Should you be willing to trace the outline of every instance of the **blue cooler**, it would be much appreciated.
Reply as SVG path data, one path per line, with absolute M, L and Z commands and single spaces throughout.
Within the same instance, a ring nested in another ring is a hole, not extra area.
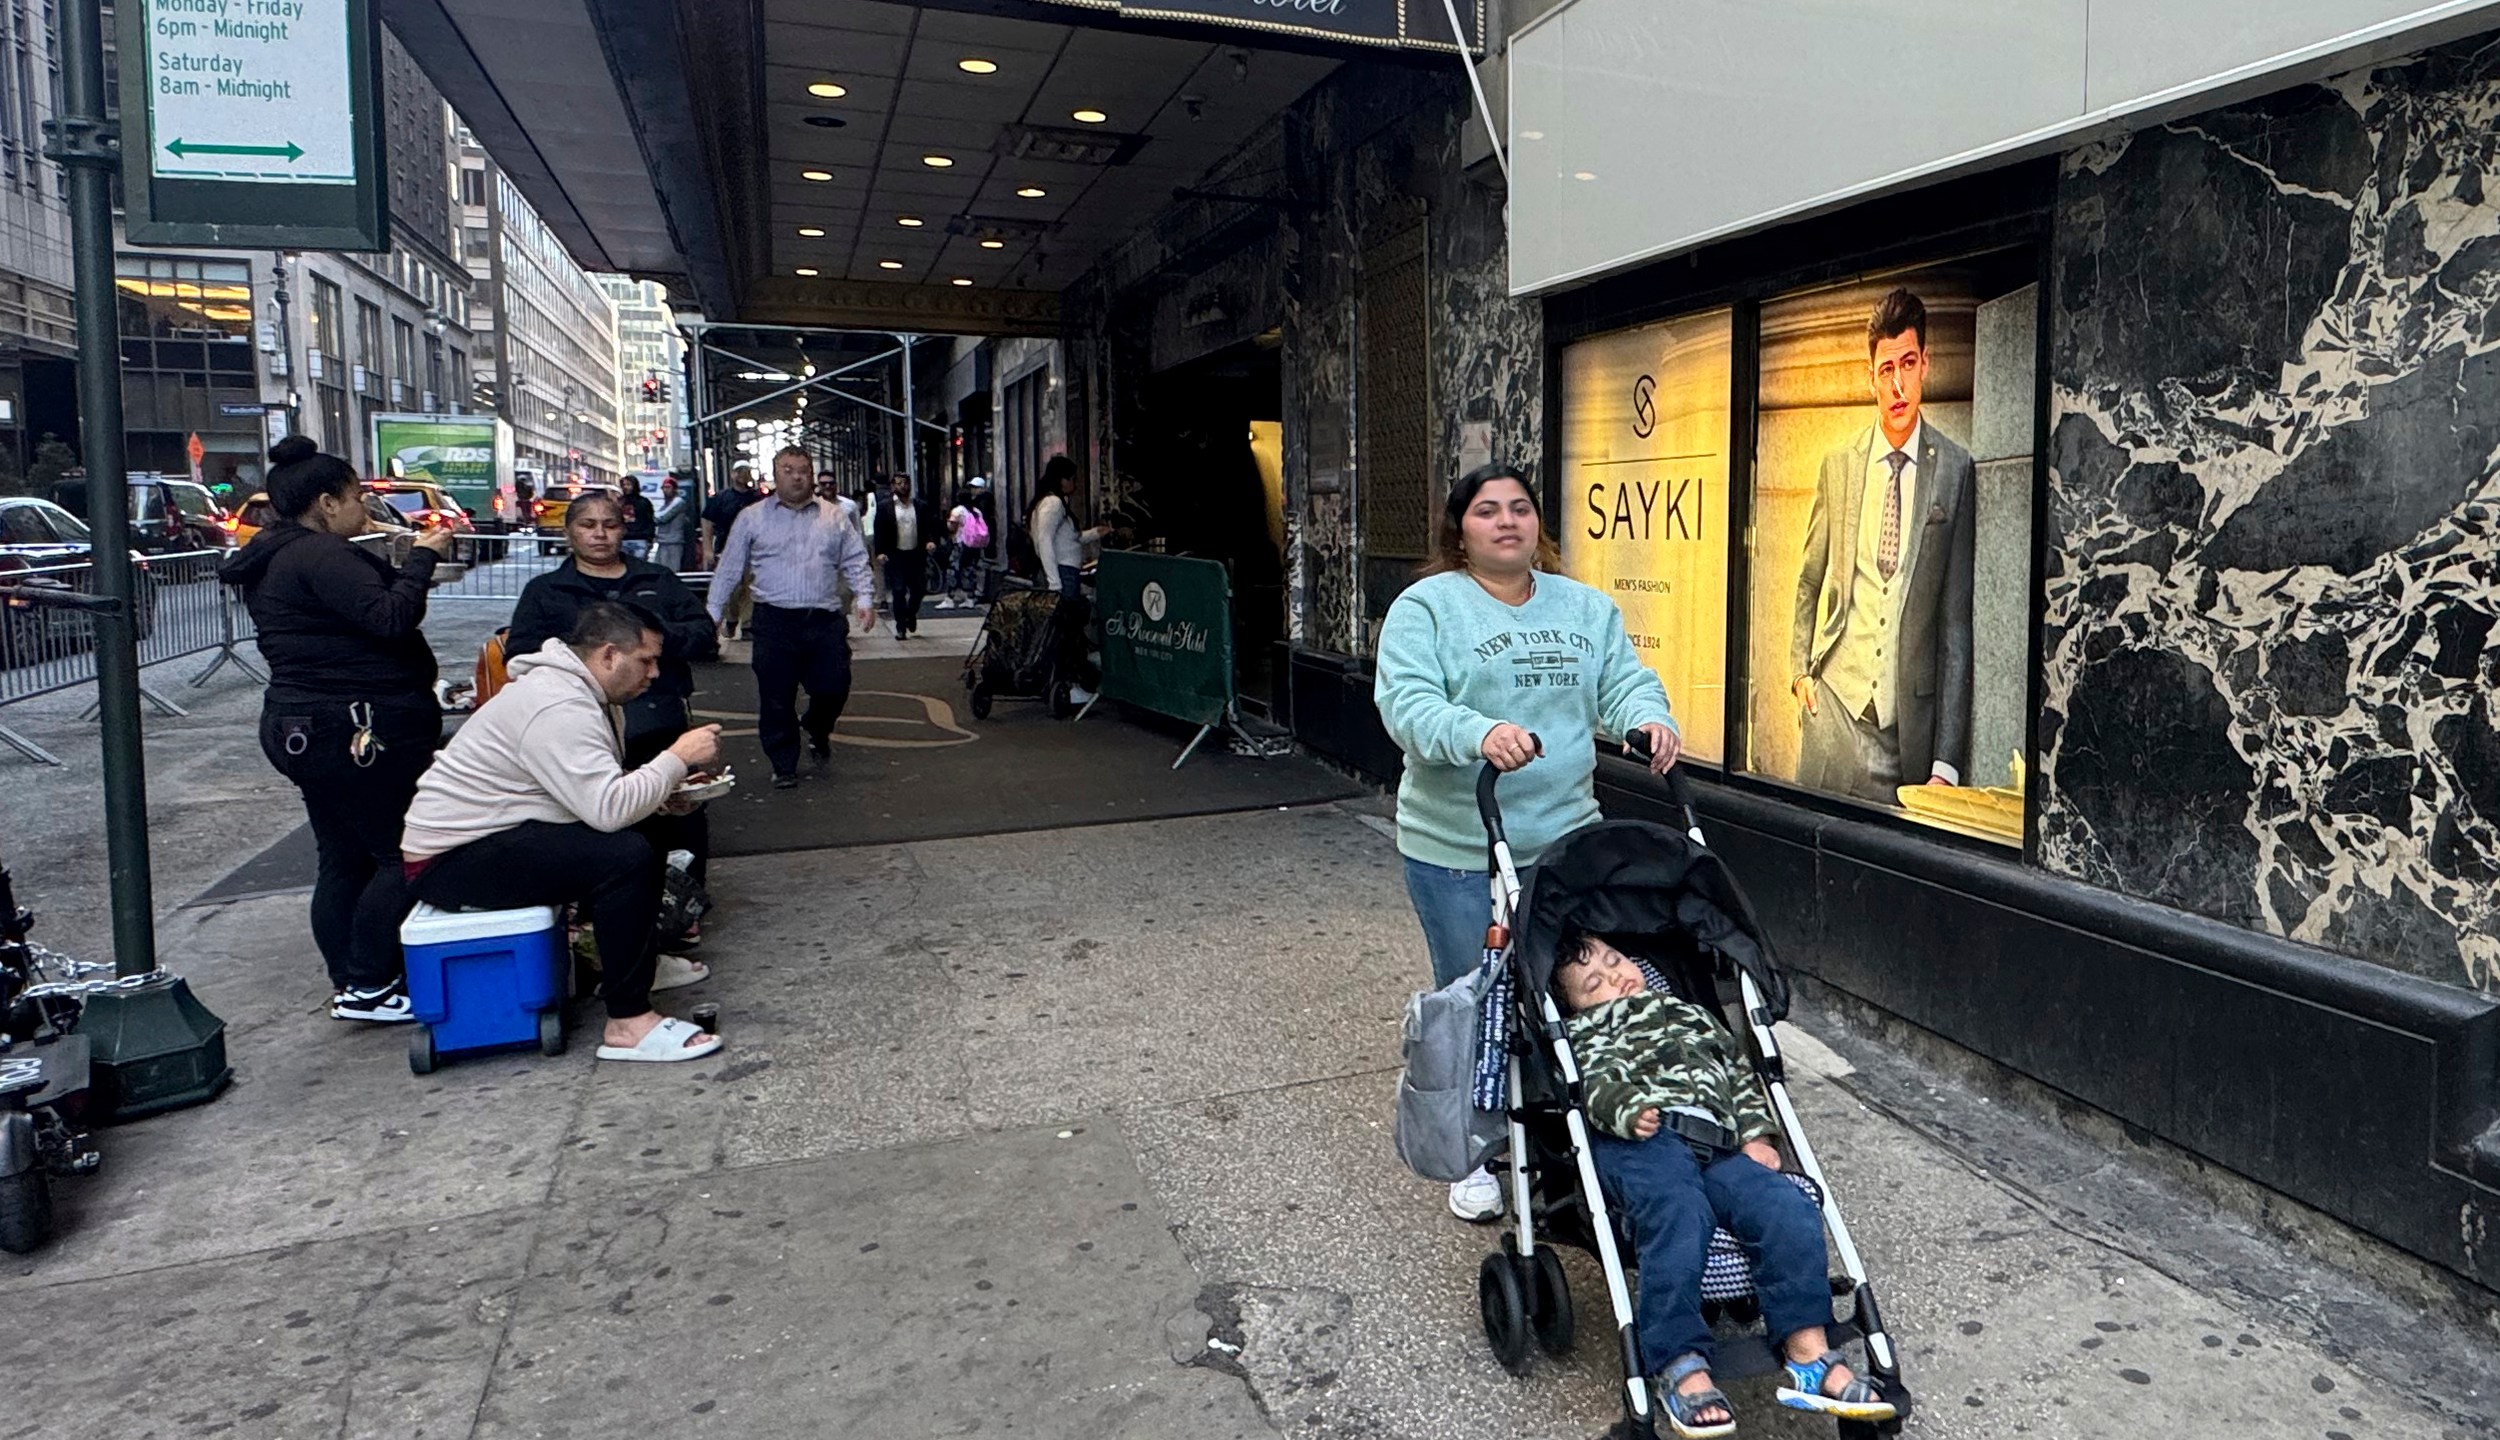
M 561 1003 L 565 996 L 567 945 L 555 909 L 541 906 L 502 910 L 446 911 L 421 903 L 401 926 L 408 992 L 417 1026 L 410 1043 L 410 1066 L 419 1075 L 431 1073 L 441 1057 L 534 1044 L 550 1056 L 562 1053 L 565 1043 Z

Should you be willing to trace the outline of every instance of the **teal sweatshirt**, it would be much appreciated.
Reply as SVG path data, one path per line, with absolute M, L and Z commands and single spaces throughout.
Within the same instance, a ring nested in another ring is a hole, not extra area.
M 1499 722 L 1513 723 L 1540 737 L 1545 754 L 1501 779 L 1497 793 L 1515 861 L 1530 865 L 1558 838 L 1600 817 L 1593 793 L 1594 741 L 1600 734 L 1618 739 L 1644 723 L 1674 723 L 1662 684 L 1628 642 L 1619 608 L 1600 591 L 1559 575 L 1539 573 L 1529 602 L 1515 608 L 1498 601 L 1465 573 L 1451 572 L 1416 581 L 1394 602 L 1381 631 L 1374 699 L 1387 731 L 1406 755 L 1398 809 L 1399 850 L 1411 859 L 1448 868 L 1483 870 L 1487 847 L 1474 796 L 1484 738 Z

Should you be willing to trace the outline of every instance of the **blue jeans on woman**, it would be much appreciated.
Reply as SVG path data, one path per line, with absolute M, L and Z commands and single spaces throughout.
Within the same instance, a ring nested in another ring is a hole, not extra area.
M 1403 857 L 1407 889 L 1426 938 L 1437 990 L 1477 968 L 1483 961 L 1485 936 L 1492 916 L 1489 871 L 1453 869 Z M 1520 871 L 1523 894 L 1534 872 L 1531 866 Z
M 1702 1316 L 1700 1286 L 1712 1230 L 1724 1226 L 1748 1253 L 1767 1332 L 1776 1347 L 1797 1330 L 1831 1324 L 1833 1307 L 1819 1210 L 1794 1183 L 1739 1152 L 1719 1159 L 1704 1169 L 1683 1140 L 1665 1131 L 1641 1142 L 1590 1129 L 1592 1155 L 1609 1205 L 1628 1220 L 1635 1247 L 1639 1277 L 1637 1327 L 1644 1371 L 1655 1377 L 1686 1353 L 1712 1358 L 1712 1331 Z

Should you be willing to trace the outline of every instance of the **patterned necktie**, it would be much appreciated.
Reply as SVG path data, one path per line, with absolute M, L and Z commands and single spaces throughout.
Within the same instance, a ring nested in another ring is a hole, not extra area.
M 1894 576 L 1899 565 L 1901 546 L 1901 511 L 1902 505 L 1901 476 L 1910 459 L 1902 450 L 1893 449 L 1884 458 L 1891 471 L 1881 526 L 1877 559 L 1879 574 L 1887 581 Z

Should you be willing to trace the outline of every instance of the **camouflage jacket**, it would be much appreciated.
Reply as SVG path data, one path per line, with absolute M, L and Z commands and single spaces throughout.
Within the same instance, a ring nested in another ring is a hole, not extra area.
M 1709 1011 L 1654 990 L 1596 1006 L 1568 1020 L 1569 1039 L 1583 1075 L 1589 1121 L 1614 1135 L 1634 1139 L 1633 1124 L 1642 1109 L 1693 1105 L 1737 1131 L 1739 1143 L 1777 1134 L 1762 1092 L 1731 1035 Z

